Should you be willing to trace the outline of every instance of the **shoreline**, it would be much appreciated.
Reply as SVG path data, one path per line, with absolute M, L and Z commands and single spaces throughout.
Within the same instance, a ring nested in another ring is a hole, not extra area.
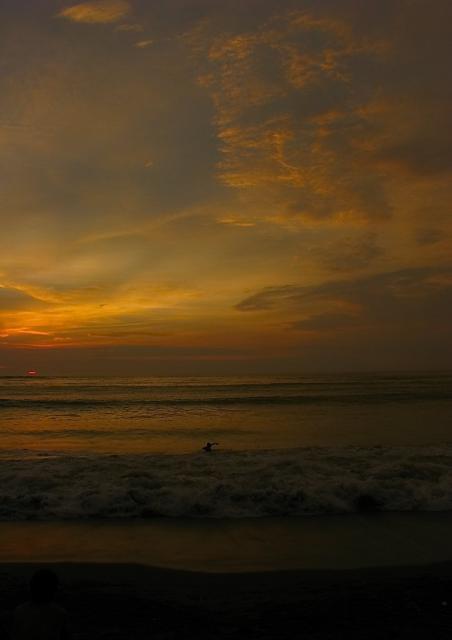
M 169 569 L 213 573 L 242 573 L 293 570 L 349 570 L 373 567 L 428 565 L 452 561 L 452 512 L 396 513 L 378 513 L 288 518 L 202 519 L 157 518 L 143 521 L 30 521 L 0 522 L 0 563 L 114 563 L 144 565 Z

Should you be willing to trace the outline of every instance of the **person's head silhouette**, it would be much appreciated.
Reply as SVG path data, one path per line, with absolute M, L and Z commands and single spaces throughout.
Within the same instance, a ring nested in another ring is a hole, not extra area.
M 30 586 L 31 600 L 37 604 L 42 604 L 51 602 L 55 597 L 58 587 L 58 579 L 56 574 L 50 569 L 40 569 L 34 573 L 30 581 Z

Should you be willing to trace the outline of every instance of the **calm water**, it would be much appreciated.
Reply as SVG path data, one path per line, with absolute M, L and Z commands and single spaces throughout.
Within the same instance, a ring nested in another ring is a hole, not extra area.
M 406 375 L 381 375 L 364 374 L 305 377 L 204 378 L 0 378 L 0 519 L 108 517 L 135 518 L 165 516 L 232 517 L 236 516 L 295 515 L 351 511 L 363 508 L 394 510 L 452 510 L 452 374 Z M 220 442 L 218 452 L 205 454 L 200 449 L 207 440 Z

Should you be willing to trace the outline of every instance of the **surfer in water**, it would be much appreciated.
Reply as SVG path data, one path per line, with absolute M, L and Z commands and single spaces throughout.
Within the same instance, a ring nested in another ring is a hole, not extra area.
M 207 442 L 203 449 L 205 452 L 209 452 L 213 451 L 212 447 L 216 445 L 218 446 L 220 444 L 216 442 Z

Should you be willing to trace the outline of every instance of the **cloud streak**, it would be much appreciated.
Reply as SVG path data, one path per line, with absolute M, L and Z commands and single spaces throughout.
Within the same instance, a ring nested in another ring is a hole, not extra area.
M 351 302 L 370 301 L 388 297 L 394 300 L 416 300 L 434 294 L 452 291 L 452 269 L 448 267 L 441 268 L 429 267 L 421 267 L 377 274 L 356 279 L 335 280 L 311 286 L 286 285 L 278 287 L 268 287 L 245 299 L 237 304 L 237 309 L 241 311 L 256 311 L 274 308 L 279 305 L 293 306 L 308 304 L 314 300 L 329 299 L 347 300 Z
M 367 338 L 369 346 L 374 341 L 380 343 L 383 337 L 387 349 L 398 349 L 403 338 L 403 355 L 409 361 L 416 352 L 420 340 L 425 349 L 437 342 L 441 335 L 448 349 L 449 322 L 452 315 L 452 267 L 439 268 L 425 267 L 382 273 L 356 279 L 331 281 L 312 286 L 289 285 L 278 287 L 268 287 L 241 301 L 236 307 L 239 311 L 286 319 L 285 328 L 303 337 L 315 336 L 315 340 L 340 343 L 343 337 L 347 336 L 351 358 L 355 358 Z

